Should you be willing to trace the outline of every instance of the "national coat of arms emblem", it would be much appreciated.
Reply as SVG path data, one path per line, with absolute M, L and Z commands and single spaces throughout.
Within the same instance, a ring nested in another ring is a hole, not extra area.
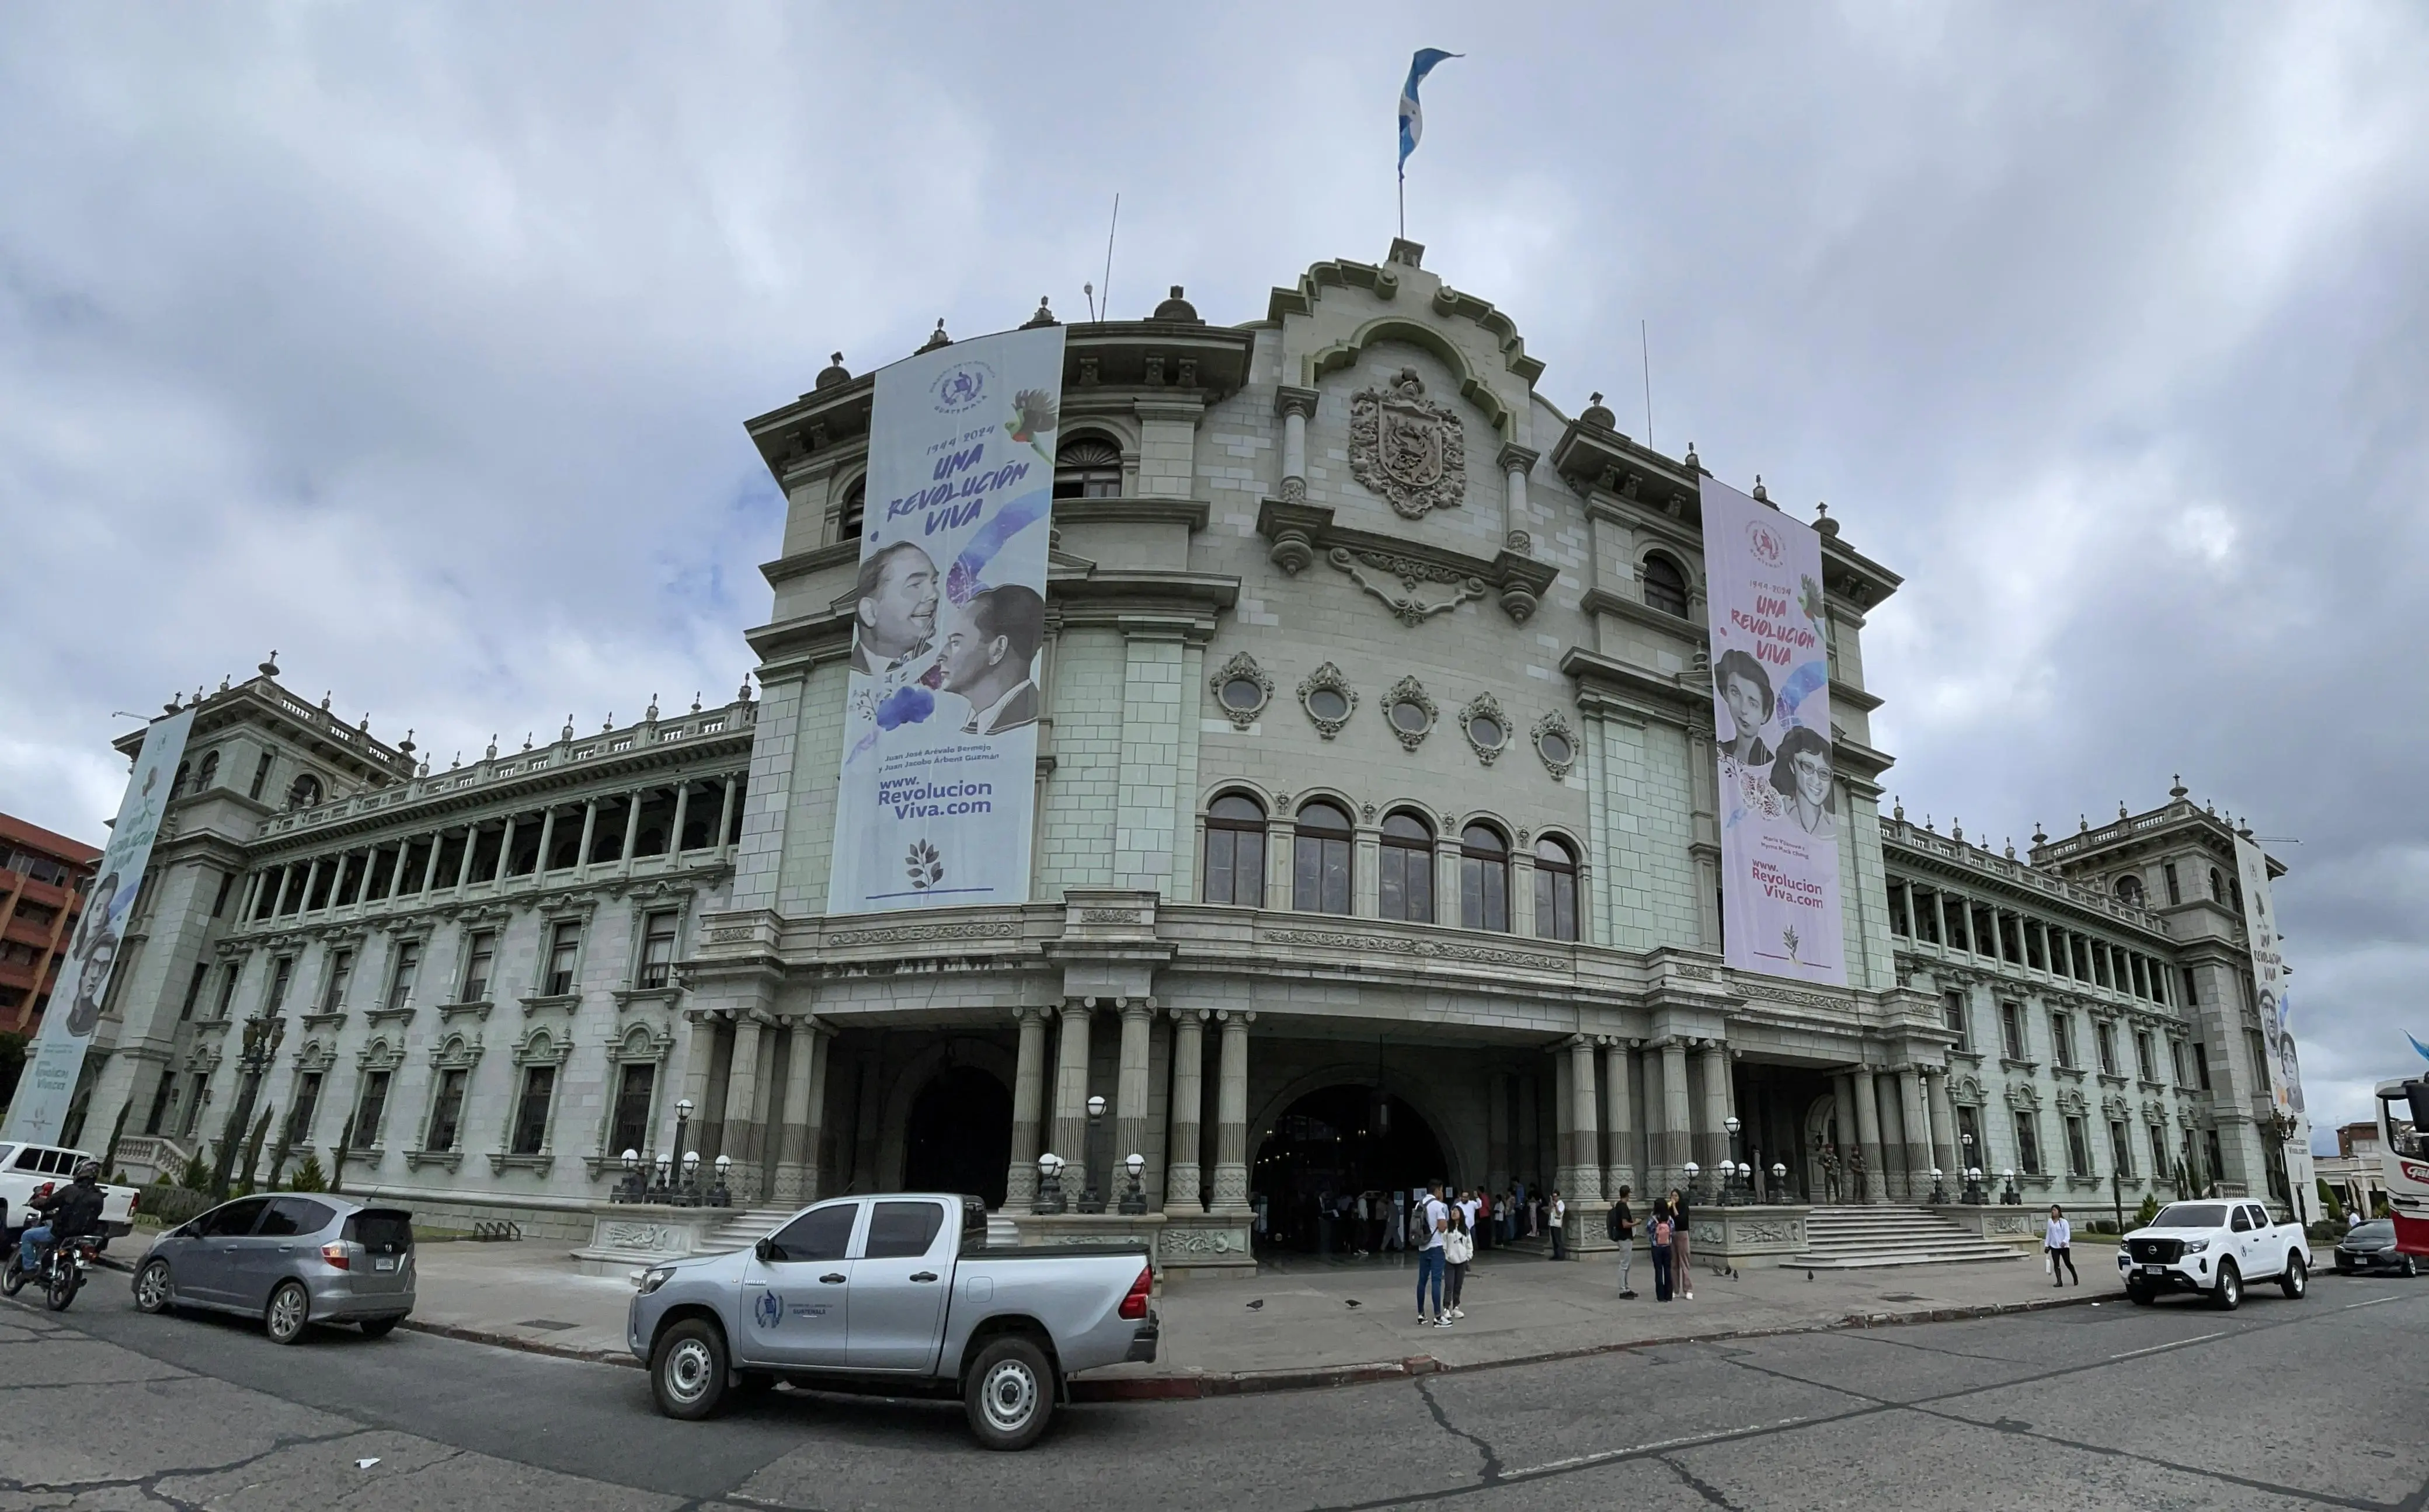
M 1351 398 L 1350 468 L 1358 483 L 1386 500 L 1399 515 L 1415 520 L 1435 509 L 1456 507 L 1463 501 L 1466 485 L 1463 430 L 1455 409 L 1425 400 L 1422 380 L 1413 369 L 1404 369 L 1384 386 L 1361 391 Z

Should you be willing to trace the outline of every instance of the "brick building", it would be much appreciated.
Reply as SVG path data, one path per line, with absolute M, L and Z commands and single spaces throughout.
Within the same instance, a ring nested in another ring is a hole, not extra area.
M 33 1034 L 54 989 L 100 856 L 99 849 L 0 813 L 0 1033 Z
M 1026 1210 L 1049 1151 L 1080 1192 L 1135 1152 L 1164 1258 L 1185 1265 L 1245 1261 L 1256 1210 L 1286 1240 L 1315 1193 L 1444 1177 L 1463 1186 L 1559 1185 L 1577 1202 L 1744 1160 L 1768 1198 L 1920 1202 L 1966 1160 L 2014 1175 L 2025 1202 L 2137 1201 L 2183 1178 L 2283 1194 L 2240 919 L 2221 884 L 2237 831 L 2188 796 L 2014 857 L 1887 814 L 1861 632 L 1901 580 L 1822 521 L 1848 987 L 1824 991 L 1724 966 L 1696 453 L 1668 456 L 1623 434 L 1598 401 L 1563 415 L 1508 314 L 1444 282 L 1402 241 L 1383 263 L 1320 262 L 1242 325 L 1209 325 L 1177 290 L 1145 320 L 1074 324 L 1066 334 L 1030 905 L 829 917 L 825 902 L 872 383 L 839 365 L 747 430 L 787 501 L 768 621 L 750 633 L 761 695 L 434 770 L 259 679 L 207 696 L 121 974 L 91 1106 L 171 1142 L 216 1138 L 234 1086 L 229 1025 L 266 1013 L 289 1024 L 262 1096 L 315 1151 L 357 1126 L 356 1182 L 584 1231 L 627 1148 L 730 1156 L 742 1199 L 785 1204 L 839 1190 L 951 1187 Z M 1415 498 L 1374 464 L 1379 406 L 1437 428 L 1444 480 Z

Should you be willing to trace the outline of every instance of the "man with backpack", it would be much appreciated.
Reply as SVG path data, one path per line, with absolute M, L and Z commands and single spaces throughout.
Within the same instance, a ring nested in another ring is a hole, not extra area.
M 1607 1215 L 1607 1237 L 1618 1246 L 1620 1289 L 1618 1295 L 1623 1299 L 1633 1299 L 1637 1295 L 1630 1287 L 1630 1273 L 1632 1261 L 1633 1214 L 1628 1200 L 1633 1190 L 1629 1185 L 1622 1185 Z

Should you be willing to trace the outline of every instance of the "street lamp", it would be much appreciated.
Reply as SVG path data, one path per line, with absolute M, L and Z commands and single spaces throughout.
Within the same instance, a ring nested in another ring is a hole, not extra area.
M 1941 1168 L 1934 1166 L 1930 1173 L 1933 1183 L 1931 1204 L 1935 1207 L 1946 1205 L 1947 1199 L 1943 1184 L 1943 1174 Z
M 1126 1215 L 1144 1214 L 1147 1210 L 1147 1203 L 1143 1192 L 1142 1178 L 1145 1162 L 1143 1155 L 1133 1152 L 1125 1159 L 1124 1164 L 1128 1176 L 1128 1188 L 1120 1201 L 1117 1210 Z
M 673 1141 L 670 1148 L 675 1151 L 685 1149 L 686 1129 L 694 1108 L 692 1101 L 686 1097 L 678 1100 L 675 1106 L 677 1120 Z
M 1965 1198 L 1968 1205 L 1979 1207 L 1983 1204 L 1982 1183 L 1984 1173 L 1979 1166 L 1971 1166 L 1963 1173 L 1966 1185 Z
M 1050 1151 L 1038 1157 L 1039 1184 L 1037 1194 L 1033 1203 L 1033 1212 L 1040 1214 L 1058 1214 L 1066 1210 L 1059 1178 L 1065 1162 Z
M 625 1175 L 611 1192 L 610 1199 L 612 1203 L 634 1204 L 645 1200 L 646 1181 L 642 1174 L 642 1164 L 638 1150 L 628 1148 L 622 1152 L 620 1159 Z
M 697 1207 L 702 1206 L 698 1181 L 698 1174 L 702 1159 L 695 1149 L 684 1154 L 681 1166 L 683 1179 L 677 1201 L 681 1206 Z
M 1695 1182 L 1702 1169 L 1697 1162 L 1689 1159 L 1681 1168 L 1684 1185 L 1687 1193 L 1691 1198 L 1695 1196 Z
M 720 1153 L 714 1161 L 716 1177 L 715 1184 L 707 1196 L 707 1205 L 719 1208 L 731 1206 L 731 1194 L 729 1180 L 733 1160 L 730 1155 Z
M 2021 1196 L 2015 1185 L 2016 1173 L 2013 1168 L 2002 1168 L 2000 1175 L 2003 1185 L 2003 1189 L 2000 1199 L 2002 1205 L 2021 1205 Z
M 1770 1195 L 1770 1201 L 1776 1204 L 1783 1201 L 1786 1194 L 1786 1178 L 1788 1175 L 1788 1169 L 1784 1163 L 1776 1161 L 1770 1169 L 1773 1186 Z
M 1716 1202 L 1722 1206 L 1727 1206 L 1731 1199 L 1739 1136 L 1743 1124 L 1733 1113 L 1725 1117 L 1724 1126 L 1727 1138 L 1727 1154 L 1722 1165 Z
M 1081 1213 L 1101 1214 L 1104 1209 L 1104 1201 L 1098 1189 L 1098 1176 L 1103 1163 L 1097 1159 L 1101 1126 L 1107 1101 L 1100 1095 L 1091 1095 L 1086 1102 L 1086 1142 L 1084 1151 L 1086 1184 L 1079 1207 Z
M 651 1184 L 645 1194 L 645 1201 L 652 1204 L 664 1205 L 672 1203 L 672 1151 L 661 1151 L 657 1156 L 653 1169 Z

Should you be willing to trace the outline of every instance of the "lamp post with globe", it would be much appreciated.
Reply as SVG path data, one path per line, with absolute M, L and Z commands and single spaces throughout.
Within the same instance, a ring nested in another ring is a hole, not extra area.
M 1033 1212 L 1043 1215 L 1063 1213 L 1066 1209 L 1060 1180 L 1060 1174 L 1066 1162 L 1051 1152 L 1040 1154 L 1038 1159 L 1039 1183 L 1037 1192 L 1032 1206 Z
M 1128 1186 L 1118 1204 L 1118 1211 L 1125 1215 L 1141 1215 L 1148 1209 L 1143 1190 L 1142 1178 L 1145 1162 L 1144 1155 L 1134 1152 L 1126 1157 L 1124 1165 L 1128 1179 Z
M 1099 1175 L 1105 1163 L 1098 1158 L 1101 1127 L 1107 1105 L 1104 1096 L 1090 1095 L 1086 1102 L 1086 1144 L 1084 1150 L 1086 1183 L 1078 1209 L 1082 1213 L 1101 1214 L 1106 1207 L 1099 1189 Z
M 1739 1136 L 1743 1126 L 1737 1115 L 1730 1114 L 1724 1119 L 1723 1124 L 1727 1139 L 1727 1153 L 1721 1165 L 1715 1198 L 1716 1206 L 1727 1206 L 1732 1199 Z
M 1787 1195 L 1786 1181 L 1789 1172 L 1784 1162 L 1776 1161 L 1769 1170 L 1772 1179 L 1771 1201 L 1776 1204 L 1785 1202 Z

